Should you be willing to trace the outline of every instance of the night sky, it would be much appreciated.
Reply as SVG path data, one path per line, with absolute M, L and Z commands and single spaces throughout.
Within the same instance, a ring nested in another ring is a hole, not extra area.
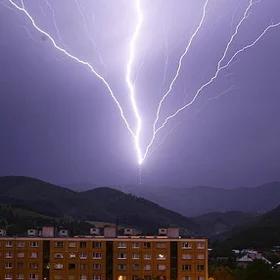
M 0 0 L 0 176 L 11 175 L 26 175 L 65 185 L 110 185 L 137 184 L 139 169 L 132 139 L 120 117 L 119 111 L 103 84 L 85 67 L 73 61 L 56 50 L 47 38 L 35 30 L 25 15 L 11 6 L 8 0 Z M 215 82 L 203 92 L 193 105 L 175 118 L 162 130 L 155 142 L 151 153 L 142 166 L 142 187 L 154 185 L 179 186 L 208 185 L 226 187 L 252 186 L 280 179 L 280 27 L 271 30 L 253 47 L 238 56 L 227 70 L 223 71 Z M 80 58 L 88 61 L 106 78 L 120 101 L 131 124 L 135 125 L 129 101 L 125 75 L 130 40 L 136 25 L 135 0 L 25 0 L 25 6 L 40 27 L 50 33 L 58 44 Z M 133 68 L 138 105 L 143 119 L 142 147 L 146 145 L 151 133 L 157 105 L 175 73 L 178 60 L 200 20 L 205 0 L 141 0 L 144 20 L 136 46 L 136 56 Z M 183 61 L 182 69 L 171 96 L 164 104 L 160 121 L 194 96 L 197 89 L 211 77 L 229 39 L 250 0 L 210 0 L 205 21 L 188 54 Z M 280 22 L 280 0 L 264 0 L 255 4 L 230 49 L 226 61 L 238 50 L 256 39 L 269 24 Z

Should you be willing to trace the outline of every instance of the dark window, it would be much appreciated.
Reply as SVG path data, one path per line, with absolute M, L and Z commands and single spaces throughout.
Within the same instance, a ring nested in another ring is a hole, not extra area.
M 143 246 L 145 247 L 143 248 L 151 248 L 151 243 L 149 242 L 144 242 Z
M 68 264 L 68 269 L 71 270 L 75 269 L 75 264 L 71 263 Z
M 85 241 L 81 241 L 80 244 L 80 248 L 86 248 L 86 242 Z

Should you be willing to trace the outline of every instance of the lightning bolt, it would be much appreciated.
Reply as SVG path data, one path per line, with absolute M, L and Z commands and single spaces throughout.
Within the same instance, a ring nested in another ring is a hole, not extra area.
M 203 90 L 209 86 L 216 80 L 218 76 L 221 71 L 227 69 L 237 56 L 251 48 L 255 46 L 270 30 L 280 26 L 280 21 L 279 23 L 268 25 L 265 29 L 253 42 L 245 46 L 234 53 L 234 54 L 226 64 L 218 68 L 214 76 L 201 86 L 194 96 L 191 101 L 187 103 L 172 114 L 167 117 L 162 124 L 162 125 L 157 128 L 151 140 L 146 149 L 143 157 L 146 158 L 150 149 L 153 144 L 157 134 L 158 134 L 160 130 L 164 128 L 169 121 L 174 118 L 184 110 L 192 105 L 200 95 L 203 91 Z
M 163 96 L 159 103 L 158 108 L 157 106 L 156 116 L 155 120 L 153 124 L 153 134 L 155 134 L 156 128 L 157 123 L 159 119 L 161 109 L 163 104 L 165 100 L 172 91 L 173 89 L 174 84 L 176 83 L 177 79 L 179 76 L 182 66 L 182 64 L 183 60 L 188 53 L 192 45 L 192 43 L 195 38 L 199 32 L 204 22 L 206 16 L 206 12 L 209 1 L 210 0 L 206 0 L 206 1 L 203 7 L 203 11 L 201 19 L 196 29 L 190 38 L 190 39 L 182 55 L 180 56 L 176 72 L 174 78 L 173 78 L 167 91 Z
M 129 45 L 129 56 L 126 69 L 126 82 L 129 90 L 130 96 L 130 100 L 133 111 L 136 118 L 137 125 L 136 126 L 136 131 L 134 137 L 134 142 L 137 155 L 138 163 L 140 166 L 143 162 L 143 158 L 140 143 L 140 139 L 142 127 L 142 121 L 137 104 L 136 99 L 136 92 L 133 80 L 132 79 L 132 71 L 134 60 L 135 60 L 136 44 L 141 28 L 143 21 L 143 15 L 140 4 L 141 0 L 136 0 L 136 4 L 137 18 L 138 18 L 136 27 L 133 35 Z
M 19 11 L 23 13 L 29 20 L 35 29 L 40 33 L 49 39 L 55 49 L 67 56 L 69 58 L 78 63 L 87 67 L 104 85 L 107 89 L 111 97 L 115 103 L 120 113 L 121 119 L 123 120 L 126 127 L 133 138 L 135 138 L 135 134 L 130 125 L 124 114 L 124 111 L 120 103 L 114 93 L 109 84 L 101 74 L 96 71 L 92 65 L 88 62 L 83 60 L 72 54 L 62 47 L 58 45 L 53 37 L 47 32 L 38 26 L 34 19 L 24 6 L 24 5 L 20 6 L 17 4 L 12 0 L 8 0 L 11 5 Z M 20 1 L 23 3 L 23 0 Z

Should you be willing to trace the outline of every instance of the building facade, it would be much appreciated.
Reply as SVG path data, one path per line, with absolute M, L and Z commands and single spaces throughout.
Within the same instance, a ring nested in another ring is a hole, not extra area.
M 198 239 L 172 238 L 164 236 L 120 236 L 112 238 L 98 236 L 92 237 L 62 237 L 58 238 L 40 237 L 23 237 L 19 238 L 7 237 L 0 237 L 0 280 L 141 280 L 152 280 L 156 279 L 161 280 L 208 280 L 208 245 L 206 239 Z

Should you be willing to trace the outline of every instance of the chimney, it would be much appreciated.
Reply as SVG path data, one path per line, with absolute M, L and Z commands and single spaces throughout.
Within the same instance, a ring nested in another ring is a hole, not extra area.
M 104 227 L 104 237 L 111 238 L 115 238 L 117 235 L 117 231 L 116 227 Z
M 42 229 L 42 234 L 41 232 L 42 237 L 51 238 L 55 236 L 55 228 L 52 226 L 44 226 Z
M 179 238 L 180 234 L 179 236 L 179 228 L 171 227 L 173 228 L 168 228 L 167 230 L 167 234 L 168 238 Z

